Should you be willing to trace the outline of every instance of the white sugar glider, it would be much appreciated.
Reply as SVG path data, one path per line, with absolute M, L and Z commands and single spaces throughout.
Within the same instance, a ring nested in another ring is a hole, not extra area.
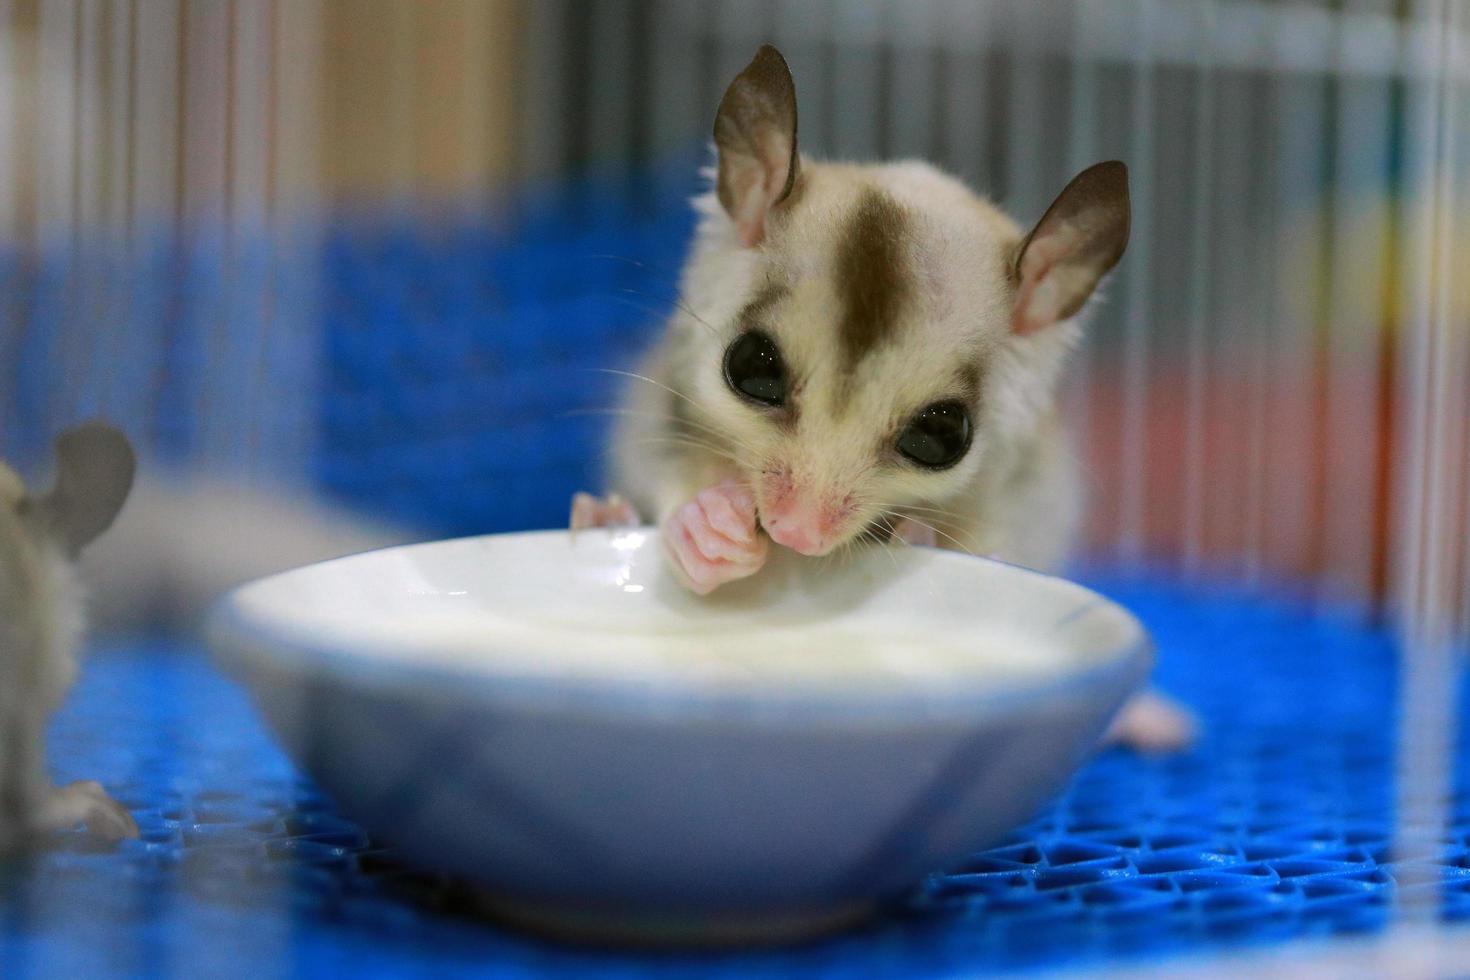
M 761 570 L 772 542 L 806 555 L 823 555 L 869 538 L 955 548 L 1049 571 L 1063 564 L 1078 532 L 1082 495 L 1078 468 L 1054 403 L 1057 378 L 1080 333 L 1079 316 L 1098 283 L 1122 256 L 1129 235 L 1130 209 L 1126 166 L 1113 160 L 1087 168 L 1067 185 L 1030 233 L 961 182 L 920 161 L 859 165 L 819 162 L 798 153 L 796 88 L 777 49 L 765 45 L 727 89 L 716 115 L 714 189 L 695 200 L 699 224 L 681 280 L 682 301 L 628 392 L 614 439 L 609 498 L 578 494 L 572 504 L 572 527 L 636 523 L 641 513 L 658 522 L 672 567 L 686 586 L 701 594 Z M 1143 748 L 1170 748 L 1192 737 L 1190 717 L 1156 695 L 1145 695 L 1123 712 L 1113 735 Z
M 32 496 L 14 471 L 0 462 L 0 854 L 17 851 L 47 832 L 83 823 L 97 836 L 114 839 L 138 836 L 138 827 L 129 813 L 92 780 L 53 787 L 46 770 L 45 727 L 73 682 L 77 671 L 76 654 L 84 629 L 84 597 L 74 567 L 80 551 L 110 526 L 129 495 L 135 471 L 135 456 L 123 433 L 101 423 L 93 423 L 65 432 L 56 442 L 57 474 L 53 488 L 43 496 Z

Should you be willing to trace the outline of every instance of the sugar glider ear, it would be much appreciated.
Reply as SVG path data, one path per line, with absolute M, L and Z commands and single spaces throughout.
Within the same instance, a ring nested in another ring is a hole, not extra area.
M 719 106 L 714 127 L 714 139 L 718 154 L 718 199 L 736 225 L 741 242 L 749 248 L 764 240 L 767 212 L 788 196 L 798 176 L 797 109 L 794 83 L 785 59 L 774 46 L 762 45 L 751 62 L 730 84 Z
M 108 529 L 121 510 L 131 489 L 136 469 L 135 453 L 125 435 L 114 427 L 94 421 L 65 432 L 56 441 L 57 474 L 54 486 L 46 495 L 32 502 L 33 512 L 57 538 L 68 555 L 74 557 L 88 544 Z
M 1120 161 L 1106 161 L 1084 170 L 1067 185 L 1018 249 L 1014 273 L 1019 288 L 1011 327 L 1016 334 L 1029 334 L 1077 314 L 1103 275 L 1117 263 L 1126 248 L 1130 227 L 1130 207 L 1126 166 Z

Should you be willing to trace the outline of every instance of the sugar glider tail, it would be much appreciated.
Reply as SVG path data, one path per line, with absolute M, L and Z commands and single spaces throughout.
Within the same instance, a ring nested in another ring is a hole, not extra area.
M 310 491 L 283 483 L 245 482 L 217 473 L 144 468 L 130 503 L 111 531 L 83 554 L 79 569 L 89 591 L 91 618 L 98 631 L 195 630 L 214 600 L 230 589 L 250 580 L 306 564 L 423 538 L 411 530 L 376 521 L 326 501 Z

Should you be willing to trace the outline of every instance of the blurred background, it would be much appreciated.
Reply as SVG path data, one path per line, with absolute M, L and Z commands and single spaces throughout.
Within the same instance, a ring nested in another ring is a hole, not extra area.
M 1134 235 L 1064 388 L 1091 490 L 1086 565 L 1110 575 L 1202 582 L 1229 596 L 1289 597 L 1300 608 L 1388 632 L 1408 664 L 1403 709 L 1378 728 L 1424 720 L 1429 791 L 1446 776 L 1448 659 L 1470 635 L 1470 3 L 1446 0 L 0 0 L 0 454 L 36 472 L 60 428 L 98 414 L 121 424 L 142 448 L 157 506 L 127 547 L 167 539 L 224 582 L 348 544 L 563 525 L 571 492 L 599 486 L 610 377 L 649 342 L 673 302 L 715 108 L 724 87 L 764 40 L 779 45 L 796 76 L 804 152 L 826 158 L 927 157 L 967 179 L 1029 226 L 1074 172 L 1102 158 L 1125 159 L 1133 176 Z
M 570 491 L 598 483 L 599 434 L 611 387 L 591 369 L 627 364 L 670 307 L 713 112 L 725 84 L 767 38 L 784 49 L 798 82 L 805 152 L 837 158 L 927 157 L 963 176 L 1029 224 L 1074 171 L 1103 157 L 1130 163 L 1136 198 L 1135 236 L 1066 389 L 1091 484 L 1090 550 L 1100 559 L 1305 584 L 1312 597 L 1370 607 L 1431 577 L 1437 616 L 1463 633 L 1470 618 L 1466 365 L 1470 365 L 1467 195 L 1466 12 L 1458 1 L 1121 0 L 1102 4 L 968 0 L 438 0 L 2 0 L 0 47 L 0 446 L 9 457 L 34 458 L 64 423 L 100 413 L 119 422 L 158 460 L 204 466 L 237 479 L 284 479 L 431 534 L 558 525 Z
M 1331 600 L 1381 599 L 1403 584 L 1411 537 L 1454 552 L 1436 560 L 1445 604 L 1462 630 L 1467 617 L 1466 333 L 1470 302 L 1467 188 L 1466 18 L 1460 2 L 1131 2 L 535 0 L 5 0 L 0 5 L 0 271 L 5 286 L 0 355 L 0 447 L 24 460 L 65 423 L 101 412 L 162 458 L 293 480 L 438 534 L 558 524 L 571 490 L 597 484 L 598 418 L 566 414 L 609 404 L 608 382 L 583 368 L 620 366 L 646 343 L 671 301 L 713 111 L 725 84 L 766 38 L 784 49 L 798 82 L 805 152 L 833 158 L 927 157 L 960 174 L 1029 224 L 1074 171 L 1100 158 L 1124 158 L 1134 174 L 1137 231 L 1067 390 L 1093 488 L 1090 542 L 1098 556 L 1307 580 Z

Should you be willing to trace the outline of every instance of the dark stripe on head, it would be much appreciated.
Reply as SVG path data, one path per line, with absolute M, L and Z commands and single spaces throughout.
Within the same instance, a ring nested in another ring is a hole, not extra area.
M 737 327 L 743 330 L 758 328 L 769 329 L 765 321 L 770 311 L 790 290 L 782 283 L 768 283 L 761 287 L 754 297 L 743 307 L 737 317 Z
M 960 365 L 958 381 L 960 392 L 960 400 L 969 405 L 973 405 L 979 401 L 982 375 L 981 369 L 977 365 L 970 363 Z
M 839 342 L 848 371 L 872 350 L 891 335 L 897 324 L 898 315 L 910 291 L 910 279 L 903 264 L 902 243 L 905 236 L 905 214 L 890 196 L 876 190 L 869 190 L 864 193 L 850 222 L 843 232 L 837 255 L 836 282 L 843 309 L 839 329 Z

